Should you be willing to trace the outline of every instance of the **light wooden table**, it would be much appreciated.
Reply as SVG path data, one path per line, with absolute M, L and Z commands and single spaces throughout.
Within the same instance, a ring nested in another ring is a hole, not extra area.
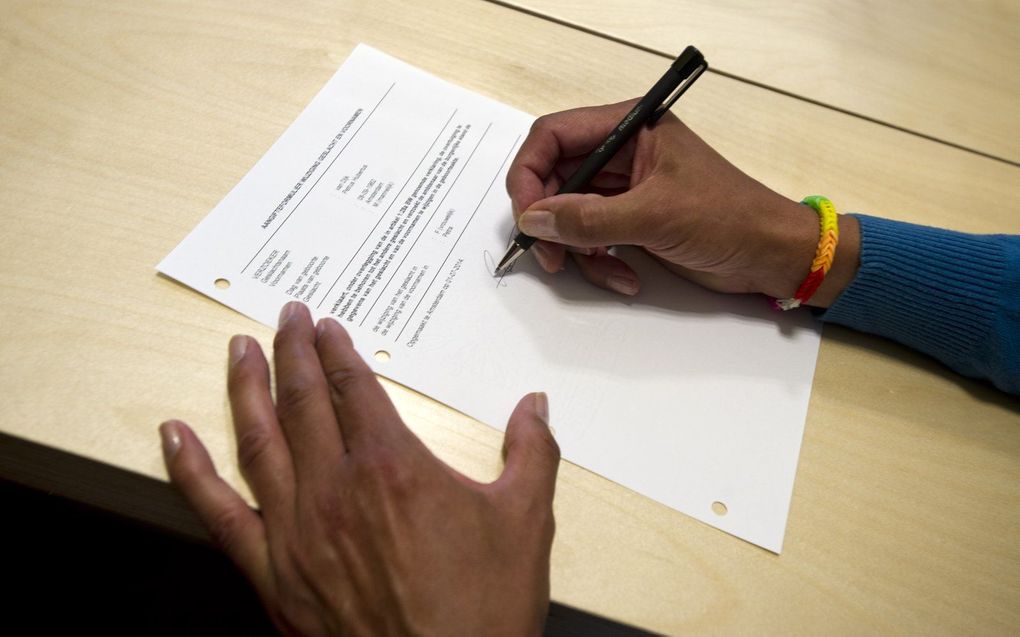
M 0 327 L 0 373 L 4 474 L 188 533 L 197 529 L 166 489 L 135 488 L 127 477 L 164 479 L 155 425 L 173 415 L 196 426 L 228 480 L 243 489 L 234 460 L 224 383 L 227 338 L 235 332 L 251 333 L 268 347 L 271 331 L 154 273 L 154 265 L 210 210 L 272 143 L 359 42 L 365 42 L 457 83 L 535 113 L 638 96 L 663 71 L 664 58 L 479 0 L 217 3 L 160 1 L 22 2 L 0 4 Z M 558 527 L 553 556 L 553 599 L 658 632 L 718 634 L 1016 633 L 1020 618 L 1020 402 L 880 339 L 829 327 L 820 353 L 784 551 L 778 558 L 567 463 L 561 469 L 556 505 Z M 707 75 L 684 99 L 679 115 L 740 167 L 790 197 L 825 192 L 843 208 L 980 232 L 1019 232 L 1020 169 L 719 75 Z M 406 420 L 438 455 L 479 480 L 497 475 L 501 434 L 392 383 L 385 383 Z M 81 462 L 56 451 L 73 453 L 115 468 L 89 473 Z M 821 138 L 835 151 L 822 158 L 811 144 Z
M 823 103 L 1020 165 L 1020 72 L 1020 3 L 995 0 L 864 2 L 837 0 L 801 0 L 738 2 L 702 0 L 498 0 L 504 3 L 667 55 L 675 56 L 688 43 L 700 47 L 716 70 L 758 84 Z

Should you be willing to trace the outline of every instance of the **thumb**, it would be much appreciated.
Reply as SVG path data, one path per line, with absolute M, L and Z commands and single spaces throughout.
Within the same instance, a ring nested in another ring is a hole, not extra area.
M 548 424 L 548 400 L 545 393 L 533 393 L 525 396 L 520 400 L 510 417 L 505 433 L 503 449 L 505 460 L 505 467 L 498 481 L 514 491 L 520 490 L 551 503 L 560 459 L 560 450 Z
M 596 247 L 614 245 L 642 245 L 652 224 L 642 217 L 642 206 L 638 205 L 636 193 L 632 190 L 621 194 L 608 197 L 596 194 L 570 194 L 558 195 L 535 202 L 518 218 L 518 228 L 524 233 L 536 238 L 577 247 Z

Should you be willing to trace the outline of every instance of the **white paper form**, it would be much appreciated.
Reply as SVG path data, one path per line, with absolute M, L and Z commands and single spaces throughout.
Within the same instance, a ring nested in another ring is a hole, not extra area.
M 492 278 L 494 260 L 501 257 L 513 229 L 504 176 L 534 117 L 442 81 L 362 44 L 253 169 L 163 262 L 158 270 L 272 327 L 282 304 L 297 299 L 307 304 L 316 318 L 333 316 L 350 331 L 357 348 L 378 372 L 501 430 L 520 395 L 537 390 L 548 392 L 554 427 L 564 458 L 718 528 L 776 552 L 781 549 L 819 341 L 819 330 L 806 313 L 773 313 L 762 298 L 717 295 L 681 281 L 636 250 L 622 252 L 642 277 L 642 292 L 627 299 L 584 283 L 575 270 L 547 276 L 526 255 L 506 278 Z M 725 516 L 712 511 L 717 501 L 726 505 Z M 389 361 L 376 361 L 376 352 L 388 352 Z

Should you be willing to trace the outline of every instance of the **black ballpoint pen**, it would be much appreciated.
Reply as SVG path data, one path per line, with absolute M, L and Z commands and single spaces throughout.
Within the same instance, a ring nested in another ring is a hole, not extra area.
M 688 46 L 677 58 L 666 72 L 649 91 L 620 122 L 559 189 L 556 194 L 575 193 L 583 189 L 605 166 L 625 143 L 645 124 L 654 124 L 676 101 L 708 67 L 703 55 L 694 46 Z M 521 255 L 533 245 L 536 239 L 519 231 L 496 268 L 495 274 L 506 271 Z

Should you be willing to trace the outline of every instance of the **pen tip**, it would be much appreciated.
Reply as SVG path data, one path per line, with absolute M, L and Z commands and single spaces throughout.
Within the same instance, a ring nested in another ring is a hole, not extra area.
M 524 250 L 515 242 L 513 242 L 495 268 L 494 276 L 499 276 L 502 274 L 506 274 L 515 261 L 523 254 Z

